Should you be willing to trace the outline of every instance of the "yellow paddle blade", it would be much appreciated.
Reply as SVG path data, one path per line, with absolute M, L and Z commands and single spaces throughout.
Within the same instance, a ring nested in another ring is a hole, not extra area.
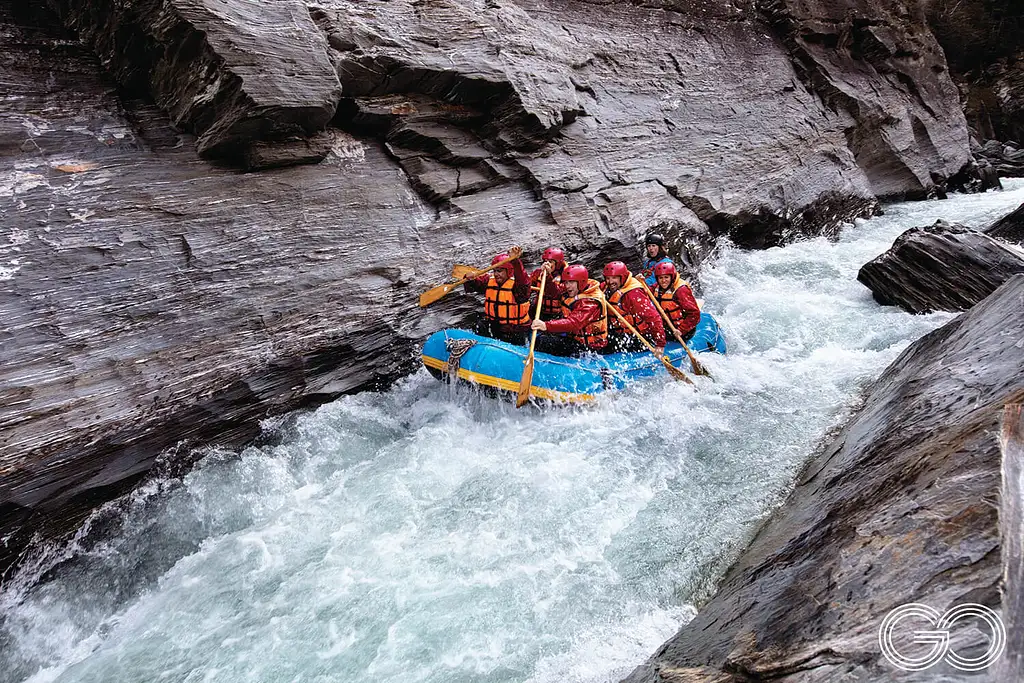
M 421 294 L 419 298 L 419 307 L 425 307 L 435 302 L 443 297 L 462 283 L 456 282 L 437 286 Z
M 520 408 L 528 402 L 530 389 L 532 384 L 532 378 L 534 367 L 534 357 L 531 353 L 526 361 L 517 396 L 516 403 L 516 407 Z
M 461 264 L 455 264 L 452 269 L 451 276 L 454 279 L 461 279 L 469 277 L 474 277 L 483 273 L 480 271 L 474 267 Z

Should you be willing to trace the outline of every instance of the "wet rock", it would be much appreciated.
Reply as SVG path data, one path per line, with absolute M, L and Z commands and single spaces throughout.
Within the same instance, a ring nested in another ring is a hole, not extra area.
M 945 188 L 951 191 L 972 193 L 977 192 L 983 192 L 990 189 L 1003 189 L 997 169 L 982 155 L 976 151 L 977 161 L 970 162 L 958 173 L 949 179 L 945 184 Z M 972 150 L 976 150 L 973 143 Z
M 1015 145 L 1006 144 L 995 140 L 987 140 L 975 153 L 981 163 L 991 167 L 996 174 L 1006 177 L 1024 177 L 1024 150 L 1017 149 Z
M 1024 403 L 1007 403 L 1003 412 L 1001 439 L 1003 451 L 999 517 L 1004 584 L 1002 588 L 1003 598 L 1003 616 L 1007 633 L 1006 652 L 995 665 L 996 674 L 1001 681 L 1024 680 Z
M 881 621 L 892 609 L 910 602 L 924 603 L 941 612 L 959 603 L 980 603 L 1000 612 L 1001 544 L 996 508 L 1000 488 L 1001 446 L 998 435 L 1004 405 L 1024 399 L 1024 347 L 1024 275 L 1017 275 L 973 309 L 910 346 L 868 391 L 862 409 L 823 452 L 806 467 L 788 501 L 765 523 L 697 616 L 626 679 L 627 683 L 774 680 L 790 681 L 897 680 L 915 681 L 960 680 L 963 675 L 944 662 L 920 673 L 899 672 L 882 656 L 877 639 Z M 983 625 L 952 629 L 951 646 L 958 653 L 982 655 L 992 632 Z M 976 680 L 1001 680 L 981 672 Z
M 479 307 L 479 299 L 459 294 L 428 310 L 416 308 L 417 293 L 446 279 L 453 259 L 485 264 L 496 247 L 516 241 L 539 246 L 550 238 L 550 223 L 524 187 L 510 186 L 476 207 L 472 216 L 441 214 L 412 191 L 403 168 L 377 143 L 330 128 L 328 156 L 320 163 L 246 175 L 200 161 L 195 137 L 179 132 L 151 101 L 121 98 L 96 61 L 70 36 L 53 32 L 53 18 L 21 3 L 0 2 L 0 23 L 5 47 L 0 62 L 9 97 L 0 101 L 4 148 L 16 151 L 0 161 L 0 351 L 0 568 L 6 567 L 36 530 L 51 533 L 72 528 L 82 513 L 137 481 L 167 448 L 180 455 L 206 443 L 237 447 L 256 436 L 265 417 L 325 401 L 345 392 L 382 387 L 417 366 L 416 344 L 436 328 L 464 324 Z M 584 230 L 564 244 L 578 258 L 593 259 L 601 236 Z
M 1024 245 L 1024 204 L 1013 212 L 995 222 L 984 230 L 987 235 L 997 238 L 1001 240 L 1019 245 Z
M 1007 245 L 990 236 L 961 225 L 938 221 L 935 225 L 924 228 L 914 228 L 902 234 L 888 251 L 863 266 L 858 273 L 858 280 L 870 289 L 876 301 L 884 305 L 897 305 L 913 313 L 966 310 L 988 296 L 1013 275 L 1024 272 L 1024 251 Z

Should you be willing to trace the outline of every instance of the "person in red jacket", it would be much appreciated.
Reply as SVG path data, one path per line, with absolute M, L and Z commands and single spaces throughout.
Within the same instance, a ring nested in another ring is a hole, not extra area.
M 658 263 L 654 268 L 654 274 L 657 280 L 657 286 L 652 290 L 657 300 L 676 328 L 686 341 L 693 337 L 696 327 L 700 320 L 701 315 L 699 306 L 695 299 L 691 288 L 687 282 L 681 279 L 673 263 L 669 261 Z
M 474 333 L 519 345 L 526 343 L 531 319 L 530 310 L 530 280 L 520 259 L 523 250 L 516 245 L 509 252 L 496 255 L 492 260 L 492 265 L 511 257 L 515 258 L 510 263 L 466 282 L 464 286 L 467 291 L 483 293 L 485 297 L 484 318 L 475 326 Z
M 561 317 L 561 298 L 560 277 L 565 267 L 565 258 L 563 250 L 557 247 L 550 247 L 545 249 L 542 256 L 543 265 L 532 272 L 530 277 L 532 286 L 539 287 L 541 276 L 544 271 L 548 271 L 548 276 L 543 293 L 538 292 L 535 296 L 542 296 L 541 313 L 541 320 L 549 320 Z M 535 305 L 536 297 L 531 305 L 531 307 Z
M 531 325 L 532 329 L 550 334 L 538 337 L 536 350 L 555 355 L 576 355 L 587 352 L 604 353 L 608 343 L 608 315 L 605 300 L 597 281 L 590 279 L 587 269 L 581 265 L 570 265 L 563 270 L 560 287 L 562 291 L 561 307 L 562 317 L 547 321 L 535 320 Z
M 661 316 L 653 304 L 642 283 L 634 277 L 622 261 L 614 261 L 603 267 L 604 281 L 602 287 L 608 304 L 613 307 L 641 334 L 657 348 L 659 355 L 663 355 L 666 339 L 665 331 Z M 609 315 L 609 343 L 614 352 L 641 352 L 647 350 L 642 342 L 622 324 L 614 314 Z

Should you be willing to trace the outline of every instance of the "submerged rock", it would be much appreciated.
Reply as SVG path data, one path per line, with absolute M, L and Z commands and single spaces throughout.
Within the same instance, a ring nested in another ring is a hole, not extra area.
M 900 235 L 889 250 L 863 266 L 858 273 L 858 280 L 870 289 L 876 301 L 884 305 L 897 305 L 913 313 L 966 310 L 989 295 L 1013 275 L 1024 272 L 1024 251 L 1007 245 L 993 237 L 964 226 L 938 221 L 935 225 L 923 228 L 913 228 Z
M 943 662 L 925 671 L 910 674 L 895 669 L 881 654 L 878 643 L 879 624 L 892 609 L 909 602 L 924 603 L 941 612 L 957 604 L 972 602 L 1000 611 L 1001 554 L 997 502 L 1000 490 L 1001 448 L 998 433 L 1004 405 L 1024 400 L 1024 275 L 1016 276 L 973 309 L 910 346 L 868 391 L 863 408 L 828 447 L 806 467 L 788 501 L 767 522 L 725 576 L 716 595 L 700 609 L 696 617 L 625 680 L 629 683 L 772 680 L 799 681 L 877 680 L 937 681 L 941 675 L 962 675 Z M 981 655 L 992 632 L 984 626 L 952 630 L 952 646 L 958 653 Z

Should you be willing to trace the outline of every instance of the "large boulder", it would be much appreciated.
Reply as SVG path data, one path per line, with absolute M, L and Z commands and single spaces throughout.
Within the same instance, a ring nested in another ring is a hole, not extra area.
M 1024 272 L 1024 251 L 1004 243 L 990 236 L 967 227 L 938 221 L 934 226 L 910 229 L 898 237 L 890 249 L 863 266 L 858 273 L 858 280 L 870 289 L 876 301 L 884 305 L 897 305 L 913 313 L 966 310 L 989 295 L 1013 275 Z
M 1003 447 L 1002 482 L 1000 497 L 999 516 L 1003 573 L 1003 618 L 1007 632 L 1006 655 L 995 665 L 999 681 L 1024 681 L 1024 401 L 1006 405 L 1003 416 L 1003 429 L 1000 437 Z
M 960 603 L 979 603 L 1001 613 L 1000 580 L 1003 572 L 997 503 L 1000 491 L 1001 446 L 998 434 L 1004 405 L 1024 400 L 1024 304 L 1024 275 L 1016 276 L 971 310 L 910 346 L 868 391 L 862 409 L 826 449 L 807 466 L 788 501 L 766 523 L 726 575 L 716 595 L 646 663 L 625 680 L 629 683 L 774 680 L 789 681 L 894 680 L 909 681 L 960 680 L 947 662 L 917 673 L 899 671 L 882 656 L 878 640 L 879 625 L 890 611 L 908 602 L 924 603 L 941 613 Z M 968 628 L 966 623 L 952 630 L 952 649 L 963 655 L 983 653 L 993 632 L 988 627 Z M 976 680 L 1014 680 L 981 676 Z

